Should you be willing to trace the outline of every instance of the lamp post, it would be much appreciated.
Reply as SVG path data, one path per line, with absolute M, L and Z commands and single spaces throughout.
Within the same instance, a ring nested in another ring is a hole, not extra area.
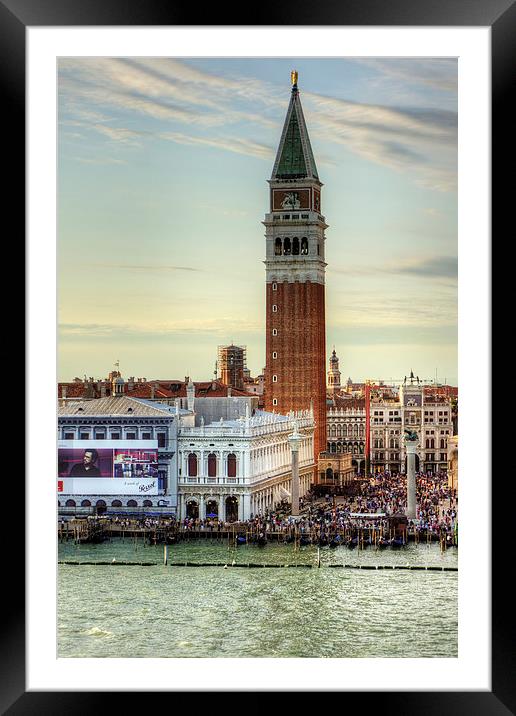
M 297 421 L 294 419 L 294 431 L 288 437 L 292 453 L 292 472 L 291 495 L 291 515 L 294 517 L 299 517 L 299 446 L 303 436 L 298 432 Z

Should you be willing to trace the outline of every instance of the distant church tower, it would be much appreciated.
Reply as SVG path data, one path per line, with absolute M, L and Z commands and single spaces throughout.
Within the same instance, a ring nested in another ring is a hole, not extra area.
M 325 220 L 321 213 L 321 186 L 302 110 L 297 83 L 297 72 L 291 72 L 292 92 L 270 183 L 270 213 L 265 215 L 266 239 L 266 337 L 265 410 L 284 414 L 291 410 L 308 409 L 312 401 L 316 425 L 314 444 L 315 458 L 326 449 L 325 274 Z
M 328 392 L 334 395 L 339 393 L 341 389 L 341 374 L 339 368 L 339 359 L 336 353 L 335 349 L 333 349 L 332 354 L 329 361 L 330 368 L 327 374 L 327 386 Z

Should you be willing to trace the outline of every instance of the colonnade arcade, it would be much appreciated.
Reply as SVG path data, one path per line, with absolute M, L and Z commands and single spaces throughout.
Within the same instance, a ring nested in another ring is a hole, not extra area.
M 361 455 L 363 456 L 365 451 L 365 441 L 343 442 L 328 442 L 328 452 L 337 453 L 351 453 L 358 456 Z
M 285 499 L 290 503 L 291 485 L 291 473 L 278 480 L 273 484 L 265 485 L 261 488 L 254 491 L 251 495 L 251 513 L 254 515 L 264 514 L 268 510 L 274 510 L 275 506 Z M 313 479 L 313 470 L 299 473 L 299 495 L 303 497 L 310 488 L 311 483 Z
M 289 473 L 273 482 L 251 492 L 242 488 L 215 488 L 204 491 L 197 489 L 180 490 L 178 498 L 180 519 L 190 518 L 203 520 L 210 519 L 226 522 L 243 521 L 250 519 L 251 515 L 264 514 L 267 510 L 272 511 L 284 498 L 290 503 L 291 485 L 291 474 Z M 312 469 L 300 474 L 299 479 L 299 493 L 302 497 L 309 490 L 313 477 Z
M 243 521 L 250 518 L 250 498 L 249 494 L 241 490 L 228 488 L 210 492 L 192 491 L 180 492 L 178 499 L 179 505 L 179 519 L 190 518 L 204 520 L 218 520 L 225 522 Z

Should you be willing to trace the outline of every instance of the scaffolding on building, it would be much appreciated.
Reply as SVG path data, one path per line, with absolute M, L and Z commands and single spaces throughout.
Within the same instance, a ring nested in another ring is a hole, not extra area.
M 224 346 L 218 346 L 218 356 L 217 365 L 219 373 L 219 379 L 223 384 L 239 390 L 244 390 L 244 372 L 246 369 L 246 346 L 237 346 L 232 344 Z

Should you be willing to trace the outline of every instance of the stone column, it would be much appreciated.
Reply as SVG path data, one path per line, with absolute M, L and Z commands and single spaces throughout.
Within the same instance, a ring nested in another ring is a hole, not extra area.
M 407 515 L 408 519 L 416 519 L 416 492 L 415 469 L 415 460 L 417 444 L 417 440 L 413 440 L 405 439 L 407 458 Z
M 249 506 L 249 495 L 241 492 L 238 496 L 239 502 L 238 512 L 240 521 L 244 521 L 249 519 L 249 515 L 250 511 Z
M 299 447 L 302 437 L 298 432 L 296 420 L 294 423 L 294 432 L 288 436 L 292 454 L 292 469 L 291 492 L 291 514 L 294 518 L 299 516 Z

